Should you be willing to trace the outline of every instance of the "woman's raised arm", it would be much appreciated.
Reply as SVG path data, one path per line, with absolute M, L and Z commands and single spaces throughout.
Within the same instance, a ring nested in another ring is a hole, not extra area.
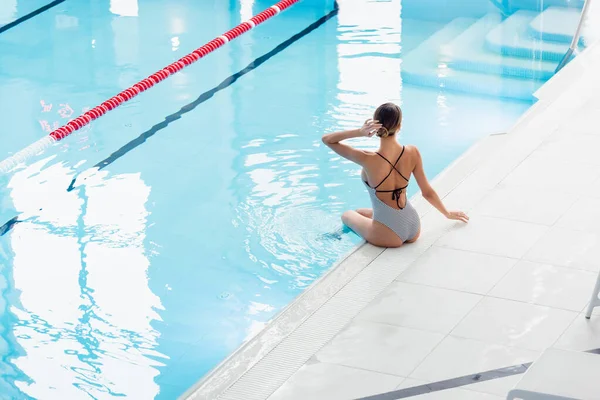
M 374 135 L 381 126 L 377 121 L 367 120 L 362 128 L 353 130 L 343 131 L 326 134 L 322 137 L 322 142 L 339 155 L 362 166 L 367 156 L 366 152 L 341 143 L 342 141 L 353 138 L 362 137 L 370 137 Z

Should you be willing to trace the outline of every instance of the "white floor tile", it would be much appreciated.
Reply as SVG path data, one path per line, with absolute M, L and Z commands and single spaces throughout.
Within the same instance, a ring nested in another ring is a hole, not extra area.
M 499 168 L 497 168 L 497 163 L 493 165 L 486 161 L 462 182 L 460 184 L 456 189 L 467 190 L 490 190 L 497 186 L 506 176 L 510 171 L 510 166 Z
M 558 308 L 580 312 L 587 303 L 596 280 L 596 274 L 588 271 L 559 267 L 547 264 L 542 264 L 525 261 L 521 261 L 507 274 L 489 294 L 491 296 Z
M 394 282 L 377 298 L 362 311 L 357 318 L 370 321 L 442 333 L 449 333 L 458 323 L 477 303 L 482 297 L 477 295 L 437 288 L 400 282 Z
M 540 352 L 494 344 L 463 338 L 448 336 L 425 360 L 409 377 L 412 378 L 434 382 L 473 374 L 486 371 L 518 365 L 534 361 L 538 356 Z M 513 380 L 491 380 L 477 384 L 477 391 L 503 396 L 515 385 Z
M 570 118 L 561 124 L 561 131 L 566 134 L 563 136 L 580 135 L 600 135 L 600 129 L 597 128 L 600 126 L 600 113 L 596 112 L 590 112 L 590 110 L 581 110 L 574 118 Z
M 439 239 L 435 244 L 439 246 L 488 254 L 516 258 L 521 258 L 549 228 L 545 226 L 503 219 L 472 215 L 469 223 L 451 230 Z
M 523 258 L 527 260 L 543 263 L 550 263 L 554 265 L 578 269 L 582 269 L 596 272 L 600 271 L 600 234 L 573 230 L 566 228 L 554 226 L 550 229 L 531 249 Z
M 566 193 L 572 193 L 581 194 L 585 193 L 587 186 L 600 177 L 600 167 L 593 165 L 577 163 L 575 166 L 572 162 L 563 162 L 552 157 L 541 154 L 532 154 L 508 175 L 501 183 L 509 185 L 527 186 L 550 189 L 556 191 L 555 195 L 560 196 Z M 572 173 L 575 169 L 578 173 Z
M 555 189 L 538 188 L 527 186 L 520 186 L 500 185 L 490 192 L 473 210 L 474 214 L 496 217 L 533 223 L 547 225 L 553 225 L 570 207 L 577 199 L 577 195 L 564 193 L 557 197 Z
M 598 233 L 600 233 L 600 212 L 599 201 L 597 198 L 589 197 L 583 197 L 574 204 L 558 221 L 556 225 L 576 230 Z
M 581 163 L 587 163 L 600 165 L 600 157 L 598 157 L 598 150 L 600 147 L 600 135 L 583 135 L 573 134 L 568 136 L 564 135 L 560 138 L 555 136 L 544 142 L 532 155 L 542 155 L 557 160 Z
M 402 382 L 404 378 L 327 363 L 307 363 L 274 393 L 268 400 L 348 400 L 377 394 L 392 391 Z
M 553 345 L 579 313 L 501 299 L 485 297 L 450 334 L 454 336 L 469 338 L 486 342 L 541 351 Z
M 490 189 L 487 189 L 479 187 L 463 185 L 459 185 L 443 198 L 444 205 L 449 209 L 458 209 L 467 212 L 473 208 L 478 203 L 489 193 Z
M 393 265 L 396 267 L 399 274 L 415 261 L 424 251 L 423 249 L 419 249 L 417 245 L 418 243 L 408 244 L 399 248 L 388 248 L 371 263 L 374 266 L 386 266 Z
M 409 375 L 445 336 L 442 334 L 364 321 L 356 321 L 350 325 L 321 350 L 317 353 L 316 358 L 322 362 L 332 363 L 396 375 L 405 377 Z
M 401 281 L 481 294 L 487 294 L 515 264 L 518 261 L 514 259 L 470 252 L 438 247 L 433 247 L 410 266 L 397 280 Z
M 600 198 L 600 178 L 590 184 L 587 189 L 584 193 L 585 196 L 588 196 L 596 198 Z
M 415 396 L 411 396 L 410 399 L 427 400 L 499 400 L 505 398 L 504 397 L 468 390 L 469 386 L 452 388 Z M 408 378 L 399 385 L 398 389 L 403 389 L 422 385 L 428 383 L 425 381 Z
M 580 351 L 587 351 L 595 349 L 600 349 L 600 316 L 592 315 L 591 319 L 589 320 L 585 318 L 584 314 L 580 314 L 573 322 L 564 334 L 560 338 L 554 346 L 555 347 L 567 350 Z

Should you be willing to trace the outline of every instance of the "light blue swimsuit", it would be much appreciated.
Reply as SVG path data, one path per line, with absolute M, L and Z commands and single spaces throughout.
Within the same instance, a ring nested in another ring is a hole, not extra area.
M 377 152 L 380 157 L 393 167 L 386 177 L 376 186 L 372 188 L 365 180 L 364 182 L 371 198 L 374 220 L 384 225 L 396 233 L 403 242 L 414 238 L 420 230 L 420 219 L 417 212 L 407 199 L 405 207 L 400 207 L 400 199 L 403 191 L 407 188 L 409 180 L 395 167 L 404 153 L 405 148 L 404 145 L 401 152 L 394 165 L 382 155 Z M 391 190 L 377 190 L 395 170 L 407 183 L 405 186 Z M 398 209 L 391 207 L 378 198 L 377 193 L 392 193 L 392 200 L 396 200 Z

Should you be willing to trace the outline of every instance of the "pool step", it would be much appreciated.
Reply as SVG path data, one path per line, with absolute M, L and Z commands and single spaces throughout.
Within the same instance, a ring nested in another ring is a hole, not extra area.
M 543 40 L 556 42 L 570 44 L 571 40 L 579 22 L 581 10 L 573 8 L 555 7 L 550 7 L 535 17 L 529 24 L 529 31 L 531 36 L 540 38 Z M 584 45 L 586 32 L 585 26 L 588 24 L 584 24 L 584 28 L 580 42 L 580 45 Z
M 441 29 L 404 57 L 402 65 L 402 78 L 404 83 L 446 89 L 466 93 L 472 93 L 512 99 L 522 101 L 534 101 L 533 93 L 542 85 L 540 81 L 521 79 L 494 74 L 472 72 L 451 68 L 444 60 L 446 55 L 440 54 L 440 49 L 445 45 L 451 42 L 478 21 L 474 19 L 464 18 L 459 18 L 454 20 Z
M 530 36 L 540 38 L 543 40 L 569 44 L 576 29 L 579 21 L 581 11 L 573 8 L 551 7 L 541 13 L 531 20 L 528 27 Z
M 550 7 L 555 7 L 581 9 L 584 3 L 584 0 L 496 0 L 499 6 L 511 13 L 518 10 L 527 10 L 539 12 L 540 11 Z
M 540 80 L 545 81 L 552 77 L 557 63 L 536 59 L 532 59 L 504 56 L 498 53 L 489 51 L 486 47 L 486 36 L 489 32 L 502 24 L 502 16 L 498 13 L 493 13 L 485 16 L 473 24 L 449 43 L 441 47 L 442 60 L 448 64 L 452 69 L 483 73 L 491 73 L 505 76 Z
M 487 48 L 494 52 L 507 56 L 531 59 L 540 59 L 557 63 L 561 60 L 568 48 L 568 43 L 555 42 L 542 40 L 540 33 L 535 36 L 530 29 L 530 24 L 540 13 L 530 11 L 520 10 L 509 17 L 487 34 L 485 39 Z

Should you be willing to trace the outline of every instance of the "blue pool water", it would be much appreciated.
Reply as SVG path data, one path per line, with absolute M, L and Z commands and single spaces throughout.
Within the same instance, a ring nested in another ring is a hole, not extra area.
M 178 396 L 262 327 L 360 240 L 353 234 L 342 232 L 339 216 L 344 210 L 369 205 L 357 167 L 331 154 L 319 141 L 324 132 L 358 127 L 380 102 L 393 101 L 402 105 L 405 119 L 400 140 L 420 146 L 428 174 L 431 179 L 481 137 L 507 130 L 531 104 L 530 94 L 541 81 L 497 75 L 475 82 L 471 93 L 460 79 L 452 85 L 428 79 L 424 74 L 448 67 L 418 56 L 436 43 L 426 41 L 437 34 L 448 43 L 459 33 L 447 29 L 472 25 L 462 20 L 447 28 L 457 16 L 423 12 L 417 2 L 344 0 L 337 15 L 330 0 L 304 0 L 292 8 L 102 118 L 0 178 L 0 398 L 74 399 L 119 397 L 172 399 Z M 102 0 L 88 1 L 68 0 L 0 34 L 0 160 L 11 155 L 76 116 L 191 51 L 274 3 L 270 0 Z M 48 3 L 43 1 L 3 0 L 0 4 L 0 25 L 9 23 Z M 481 93 L 485 79 L 493 79 L 498 88 L 518 86 L 525 97 L 500 97 L 500 92 Z M 452 8 L 463 9 L 473 21 L 497 10 L 491 3 L 478 8 L 464 0 Z M 249 65 L 247 73 L 210 95 L 203 95 Z M 375 149 L 376 140 L 362 140 L 356 144 Z M 288 40 L 321 19 L 310 33 Z

